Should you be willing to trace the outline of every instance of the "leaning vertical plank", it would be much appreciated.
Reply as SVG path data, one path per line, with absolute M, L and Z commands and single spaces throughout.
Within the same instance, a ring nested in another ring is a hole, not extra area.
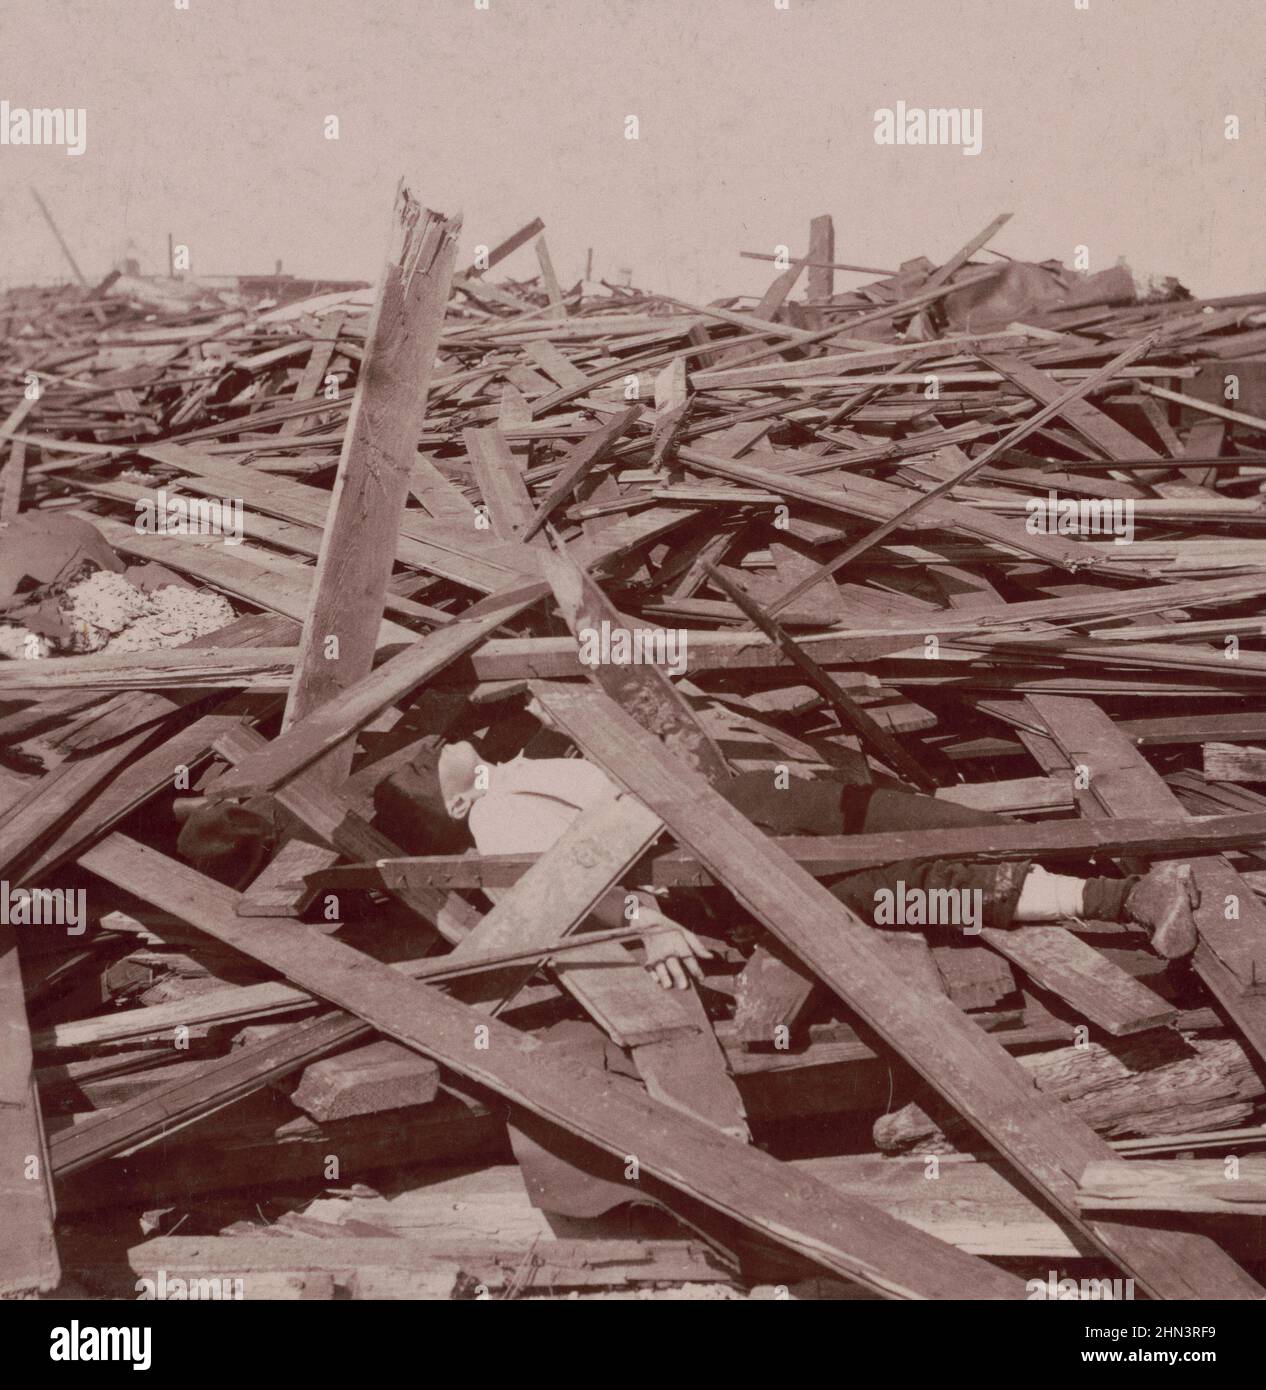
M 59 1283 L 60 1270 L 54 1237 L 54 1206 L 50 1172 L 37 1093 L 32 1076 L 32 1055 L 15 929 L 7 924 L 0 926 L 0 1021 L 4 1027 L 0 1052 L 0 1201 L 3 1205 L 3 1219 L 0 1223 L 0 1298 L 49 1291 Z
M 535 241 L 535 248 L 541 271 L 542 283 L 549 301 L 548 316 L 560 318 L 567 316 L 556 274 L 544 235 Z
M 285 725 L 300 720 L 323 702 L 349 688 L 370 672 L 388 583 L 451 282 L 459 222 L 423 209 L 402 184 L 397 192 L 389 255 L 367 335 L 364 360 L 348 423 L 316 573 L 314 592 L 300 644 L 300 653 L 286 709 Z M 352 750 L 349 742 L 321 770 L 334 782 L 349 770 Z
M 26 444 L 21 440 L 15 440 L 11 445 L 9 457 L 0 471 L 0 524 L 10 522 L 19 514 L 21 494 L 24 480 Z M 0 440 L 19 429 L 39 397 L 25 394 L 0 427 Z
M 83 861 L 86 868 L 195 926 L 358 1017 L 378 1030 L 626 1163 L 635 1157 L 640 1170 L 816 1263 L 891 1298 L 950 1298 L 1019 1299 L 1024 1286 L 1017 1278 L 926 1235 L 867 1204 L 845 1196 L 759 1151 L 719 1135 L 715 1129 L 649 1098 L 625 1080 L 577 1062 L 345 945 L 285 918 L 251 924 L 236 916 L 234 892 L 118 833 L 88 852 Z
M 7 922 L 0 926 L 0 1063 L 0 1197 L 5 1215 L 0 1227 L 0 1298 L 52 1290 L 60 1280 L 60 1270 L 54 1238 L 54 1205 L 50 1172 L 37 1093 L 35 1088 L 24 991 L 15 930 Z M 0 803 L 7 810 L 7 793 Z
M 19 439 L 11 445 L 9 456 L 0 471 L 0 524 L 8 523 L 19 515 L 25 472 L 25 443 Z
M 834 292 L 834 267 L 835 242 L 833 220 L 829 213 L 812 218 L 810 226 L 808 297 L 810 301 L 830 300 Z
M 531 687 L 549 714 L 591 757 L 663 819 L 680 843 L 694 852 L 743 904 L 977 1129 L 1035 1187 L 1106 1254 L 1127 1269 L 1152 1298 L 1260 1298 L 1263 1290 L 1210 1239 L 1185 1233 L 1139 1230 L 1116 1223 L 1088 1222 L 1075 1203 L 1075 1183 L 1087 1162 L 1112 1159 L 1113 1151 L 1087 1124 L 1041 1093 L 1013 1059 L 948 1000 L 906 978 L 875 931 L 801 869 L 703 780 L 604 695 L 587 689 L 536 682 Z

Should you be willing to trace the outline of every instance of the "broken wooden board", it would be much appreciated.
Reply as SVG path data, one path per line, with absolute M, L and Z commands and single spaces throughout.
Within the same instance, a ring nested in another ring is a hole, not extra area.
M 1021 925 L 1010 928 L 983 928 L 980 939 L 1021 969 L 1035 985 L 1059 997 L 1079 1014 L 1115 1037 L 1171 1023 L 1179 1011 L 1064 927 L 1058 926 Z
M 362 680 L 371 670 L 394 550 L 408 495 L 409 482 L 448 298 L 460 223 L 423 209 L 402 184 L 397 192 L 387 263 L 367 333 L 364 361 L 345 436 L 300 645 L 300 655 L 282 723 L 287 727 Z M 352 748 L 345 744 L 317 765 L 316 774 L 336 784 L 350 771 Z

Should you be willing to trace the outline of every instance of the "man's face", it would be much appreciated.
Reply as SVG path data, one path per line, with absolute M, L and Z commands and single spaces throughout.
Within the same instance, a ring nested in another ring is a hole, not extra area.
M 456 820 L 464 819 L 482 790 L 477 784 L 477 773 L 482 761 L 476 749 L 469 742 L 463 741 L 445 745 L 440 754 L 438 765 L 438 775 L 441 793 L 448 815 Z

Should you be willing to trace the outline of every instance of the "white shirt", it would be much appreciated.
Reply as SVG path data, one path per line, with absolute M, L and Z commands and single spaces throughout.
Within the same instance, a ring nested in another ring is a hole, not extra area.
M 581 758 L 526 759 L 522 755 L 507 764 L 489 764 L 488 788 L 478 797 L 468 815 L 471 833 L 480 855 L 542 853 L 552 847 L 578 814 L 616 796 L 620 789 L 595 765 Z

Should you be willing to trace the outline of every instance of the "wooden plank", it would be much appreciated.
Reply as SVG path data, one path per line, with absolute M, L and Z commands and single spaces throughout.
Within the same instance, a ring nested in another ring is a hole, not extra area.
M 963 1010 L 978 1010 L 992 1007 L 1016 991 L 1017 984 L 1009 963 L 988 951 L 975 942 L 963 940 L 950 944 L 935 944 L 929 949 L 942 983 L 943 991 L 953 1003 Z
M 1266 838 L 1266 813 L 1255 812 L 1190 818 L 1183 822 L 1149 819 L 1066 820 L 838 836 L 769 837 L 772 844 L 812 875 L 824 878 L 902 860 L 965 859 L 982 862 L 1076 855 L 1168 857 L 1232 847 L 1260 846 Z M 403 858 L 390 866 L 413 882 L 456 888 L 510 886 L 537 861 L 534 855 L 475 856 L 469 855 Z M 686 848 L 655 853 L 639 872 L 644 881 L 658 887 L 709 886 L 716 881 L 699 858 Z
M 519 538 L 528 541 L 536 534 L 557 508 L 605 457 L 617 440 L 627 432 L 640 416 L 642 407 L 634 405 L 587 435 L 561 459 L 557 475 Z
M 560 318 L 566 317 L 566 309 L 545 237 L 539 236 L 534 244 L 541 272 L 541 279 L 549 304 L 548 315 Z
M 32 1073 L 32 1055 L 16 929 L 6 921 L 0 928 L 0 1018 L 3 1022 L 4 1044 L 0 1051 L 0 1200 L 4 1205 L 4 1220 L 0 1224 L 0 1295 L 11 1297 L 51 1291 L 61 1280 L 54 1230 L 55 1202 L 38 1095 Z
M 979 1130 L 1007 1161 L 1084 1231 L 1103 1252 L 1130 1272 L 1151 1297 L 1168 1298 L 1218 1295 L 1233 1298 L 1260 1297 L 1258 1286 L 1209 1239 L 1170 1232 L 1142 1232 L 1114 1224 L 1085 1222 L 1074 1206 L 1074 1177 L 1092 1158 L 1110 1158 L 1111 1151 L 1090 1128 L 1035 1092 L 1026 1076 L 997 1044 L 974 1028 L 948 1000 L 915 987 L 898 973 L 869 926 L 767 843 L 766 837 L 606 697 L 587 690 L 555 688 L 539 682 L 531 688 L 552 717 L 587 753 L 663 819 L 675 836 L 717 872 L 733 895 Z
M 446 521 L 471 533 L 475 530 L 475 508 L 457 486 L 429 459 L 418 456 L 414 459 L 410 476 L 410 490 L 435 520 Z
M 926 289 L 934 289 L 947 283 L 955 272 L 963 267 L 977 251 L 984 247 L 1011 218 L 1014 214 L 1006 213 L 998 216 L 979 233 L 971 239 L 927 278 Z
M 1138 1160 L 1125 1164 L 1089 1164 L 1081 1175 L 1076 1198 L 1083 1211 L 1114 1211 L 1173 1212 L 1246 1218 L 1266 1216 L 1266 1157 L 1246 1156 L 1233 1159 L 1190 1159 Z
M 1089 1021 L 1116 1037 L 1170 1023 L 1179 1011 L 1155 993 L 1063 927 L 1056 925 L 1027 925 L 1007 929 L 983 928 L 980 939 L 1025 972 L 1035 985 L 1058 996 Z
M 544 230 L 544 222 L 539 218 L 535 218 L 489 251 L 483 258 L 484 264 L 483 269 L 473 263 L 462 272 L 461 279 L 476 279 L 486 271 L 492 269 L 516 250 Z
M 1085 399 L 1070 401 L 1063 409 L 1062 416 L 1069 425 L 1109 458 L 1117 460 L 1155 459 L 1163 463 L 1163 457 L 1138 437 Z M 1047 374 L 1018 358 L 1003 355 L 985 354 L 980 359 L 1042 405 L 1048 405 L 1061 396 L 1060 386 Z
M 831 706 L 848 732 L 857 735 L 865 749 L 919 789 L 926 792 L 934 791 L 937 784 L 913 755 L 856 703 L 821 666 L 814 662 L 782 626 L 714 566 L 705 565 L 705 574 L 769 639 L 777 644 L 795 668 L 802 672 L 810 684 Z
M 18 439 L 11 445 L 8 456 L 0 470 L 0 524 L 6 524 L 14 520 L 20 512 L 25 473 L 25 460 L 26 444 Z
M 93 849 L 88 867 L 364 1019 L 366 1023 L 508 1099 L 512 1105 L 563 1128 L 626 1163 L 635 1156 L 640 1171 L 704 1203 L 800 1255 L 891 1298 L 961 1296 L 966 1289 L 979 1298 L 1019 1298 L 1024 1287 L 1017 1278 L 963 1255 L 805 1177 L 756 1149 L 726 1138 L 710 1127 L 657 1102 L 611 1074 L 596 1071 L 381 964 L 339 942 L 282 918 L 261 927 L 236 917 L 233 892 L 117 834 Z
M 460 224 L 421 208 L 402 183 L 393 210 L 388 258 L 366 338 L 365 355 L 341 453 L 311 601 L 300 641 L 300 655 L 282 725 L 287 728 L 363 679 L 371 670 L 390 572 L 448 297 Z M 319 766 L 320 775 L 335 783 L 350 770 L 352 747 L 346 743 Z
M 1030 705 L 1067 759 L 1090 770 L 1086 797 L 1111 815 L 1143 808 L 1158 816 L 1179 819 L 1186 815 L 1177 797 L 1093 701 L 1041 695 L 1029 696 Z M 1201 858 L 1192 864 L 1202 900 L 1194 914 L 1201 941 L 1238 983 L 1243 994 L 1266 991 L 1266 912 L 1250 888 L 1222 857 Z M 1238 916 L 1228 920 L 1225 905 L 1232 896 L 1238 903 Z
M 833 218 L 828 214 L 813 217 L 810 224 L 809 253 L 809 272 L 807 292 L 810 301 L 830 299 L 834 292 L 834 272 L 835 238 Z
M 336 310 L 323 320 L 321 337 L 313 339 L 309 357 L 291 400 L 295 402 L 312 400 L 323 387 L 327 371 L 338 343 L 338 339 L 346 317 L 346 311 Z M 280 437 L 296 435 L 302 427 L 305 417 L 296 415 L 282 422 L 278 433 Z
M 504 541 L 519 541 L 533 519 L 533 507 L 520 467 L 511 450 L 503 432 L 497 428 L 463 430 L 463 439 L 495 536 Z
M 621 664 L 600 660 L 586 667 L 592 680 L 627 707 L 644 727 L 651 729 L 688 764 L 701 772 L 714 784 L 729 779 L 730 770 L 717 744 L 682 695 L 656 665 Z M 626 629 L 636 625 L 619 613 L 601 590 L 568 555 L 543 556 L 542 569 L 552 588 L 562 616 L 577 639 L 582 633 L 600 634 L 605 623 L 609 629 Z

